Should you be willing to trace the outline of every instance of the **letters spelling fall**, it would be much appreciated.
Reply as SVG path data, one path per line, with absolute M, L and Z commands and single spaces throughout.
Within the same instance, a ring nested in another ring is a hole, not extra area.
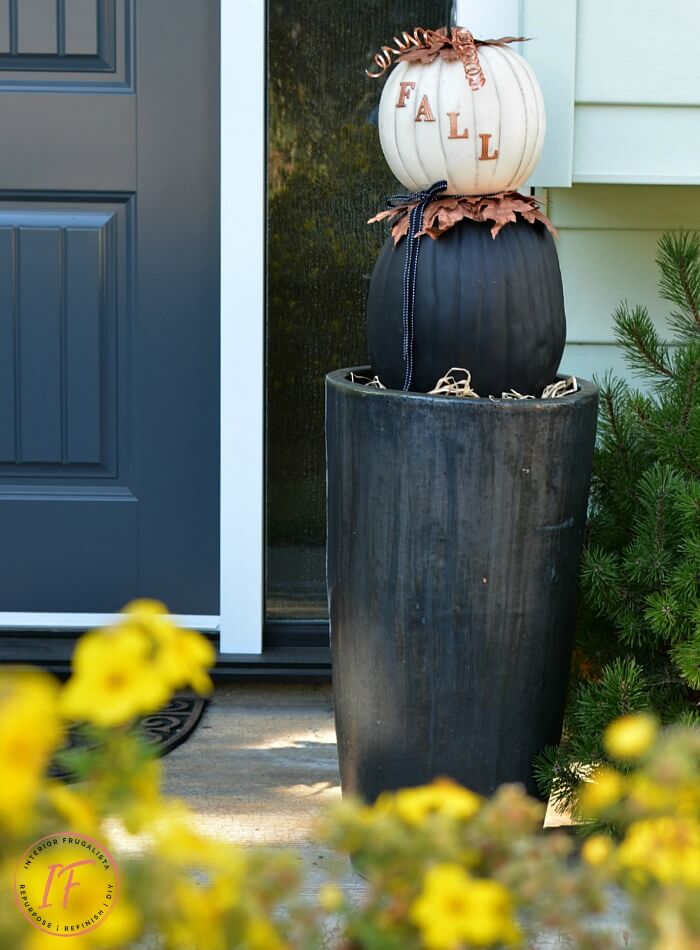
M 483 133 L 478 136 L 481 140 L 481 153 L 479 157 L 479 161 L 489 161 L 498 159 L 500 150 L 496 149 L 490 153 L 492 135 L 488 133 Z M 415 117 L 415 122 L 434 122 L 435 120 L 427 94 L 420 99 Z M 450 112 L 446 114 L 449 118 L 450 128 L 448 139 L 469 139 L 469 130 L 465 128 L 462 132 L 458 131 L 459 112 Z M 409 81 L 401 81 L 399 95 L 395 108 L 406 108 L 406 100 L 410 98 L 411 92 L 415 87 L 415 82 Z

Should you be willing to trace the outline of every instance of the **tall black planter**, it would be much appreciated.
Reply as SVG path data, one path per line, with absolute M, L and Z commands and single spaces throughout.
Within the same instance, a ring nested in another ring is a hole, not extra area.
M 348 381 L 348 369 L 327 376 L 328 576 L 334 687 L 341 776 L 344 791 L 372 800 L 383 790 L 423 783 L 444 774 L 485 795 L 505 781 L 522 781 L 533 794 L 532 759 L 544 745 L 559 741 L 574 629 L 577 579 L 597 417 L 597 388 L 584 381 L 578 394 L 557 400 L 489 401 L 375 390 Z

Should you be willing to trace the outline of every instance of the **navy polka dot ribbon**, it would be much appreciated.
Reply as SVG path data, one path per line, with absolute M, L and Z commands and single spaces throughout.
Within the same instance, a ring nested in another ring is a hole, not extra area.
M 435 183 L 426 190 L 411 195 L 392 195 L 387 200 L 387 207 L 403 205 L 416 201 L 418 202 L 409 212 L 409 224 L 406 243 L 406 252 L 403 276 L 403 302 L 402 311 L 403 355 L 405 368 L 403 388 L 404 393 L 409 390 L 412 382 L 416 283 L 421 236 L 417 236 L 423 227 L 423 217 L 426 206 L 441 192 L 447 188 L 447 181 L 443 180 Z

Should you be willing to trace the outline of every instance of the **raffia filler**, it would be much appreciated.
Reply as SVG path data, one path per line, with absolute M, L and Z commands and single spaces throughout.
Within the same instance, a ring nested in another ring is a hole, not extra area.
M 434 388 L 426 394 L 430 395 L 453 396 L 463 398 L 482 398 L 471 386 L 471 373 L 464 368 L 452 367 L 437 382 Z M 504 400 L 524 400 L 560 398 L 577 393 L 580 388 L 575 375 L 565 379 L 554 382 L 545 387 L 540 396 L 520 393 L 513 389 L 507 392 L 502 392 L 500 397 L 491 395 L 487 397 L 493 401 Z M 351 382 L 381 390 L 387 389 L 377 375 L 370 379 L 351 372 L 350 376 Z

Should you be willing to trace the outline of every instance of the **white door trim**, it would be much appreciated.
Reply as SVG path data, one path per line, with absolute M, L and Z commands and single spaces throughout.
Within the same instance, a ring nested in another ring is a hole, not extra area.
M 221 470 L 220 493 L 220 615 L 179 617 L 183 626 L 210 632 L 220 630 L 220 653 L 262 653 L 263 600 L 264 394 L 264 289 L 266 80 L 265 69 L 265 5 L 237 0 L 221 0 Z M 117 614 L 0 612 L 0 629 L 66 631 L 109 625 L 121 616 Z
M 222 0 L 221 7 L 221 490 L 220 653 L 261 653 L 264 610 L 264 369 L 264 309 L 266 197 L 265 190 L 266 147 L 266 37 L 265 4 L 234 0 Z
M 23 631 L 45 630 L 54 632 L 67 631 L 79 631 L 112 625 L 125 618 L 123 614 L 108 613 L 104 614 L 78 613 L 51 613 L 5 612 L 0 614 L 0 629 Z M 219 618 L 205 615 L 171 615 L 171 619 L 181 627 L 206 632 L 216 632 L 219 628 Z

